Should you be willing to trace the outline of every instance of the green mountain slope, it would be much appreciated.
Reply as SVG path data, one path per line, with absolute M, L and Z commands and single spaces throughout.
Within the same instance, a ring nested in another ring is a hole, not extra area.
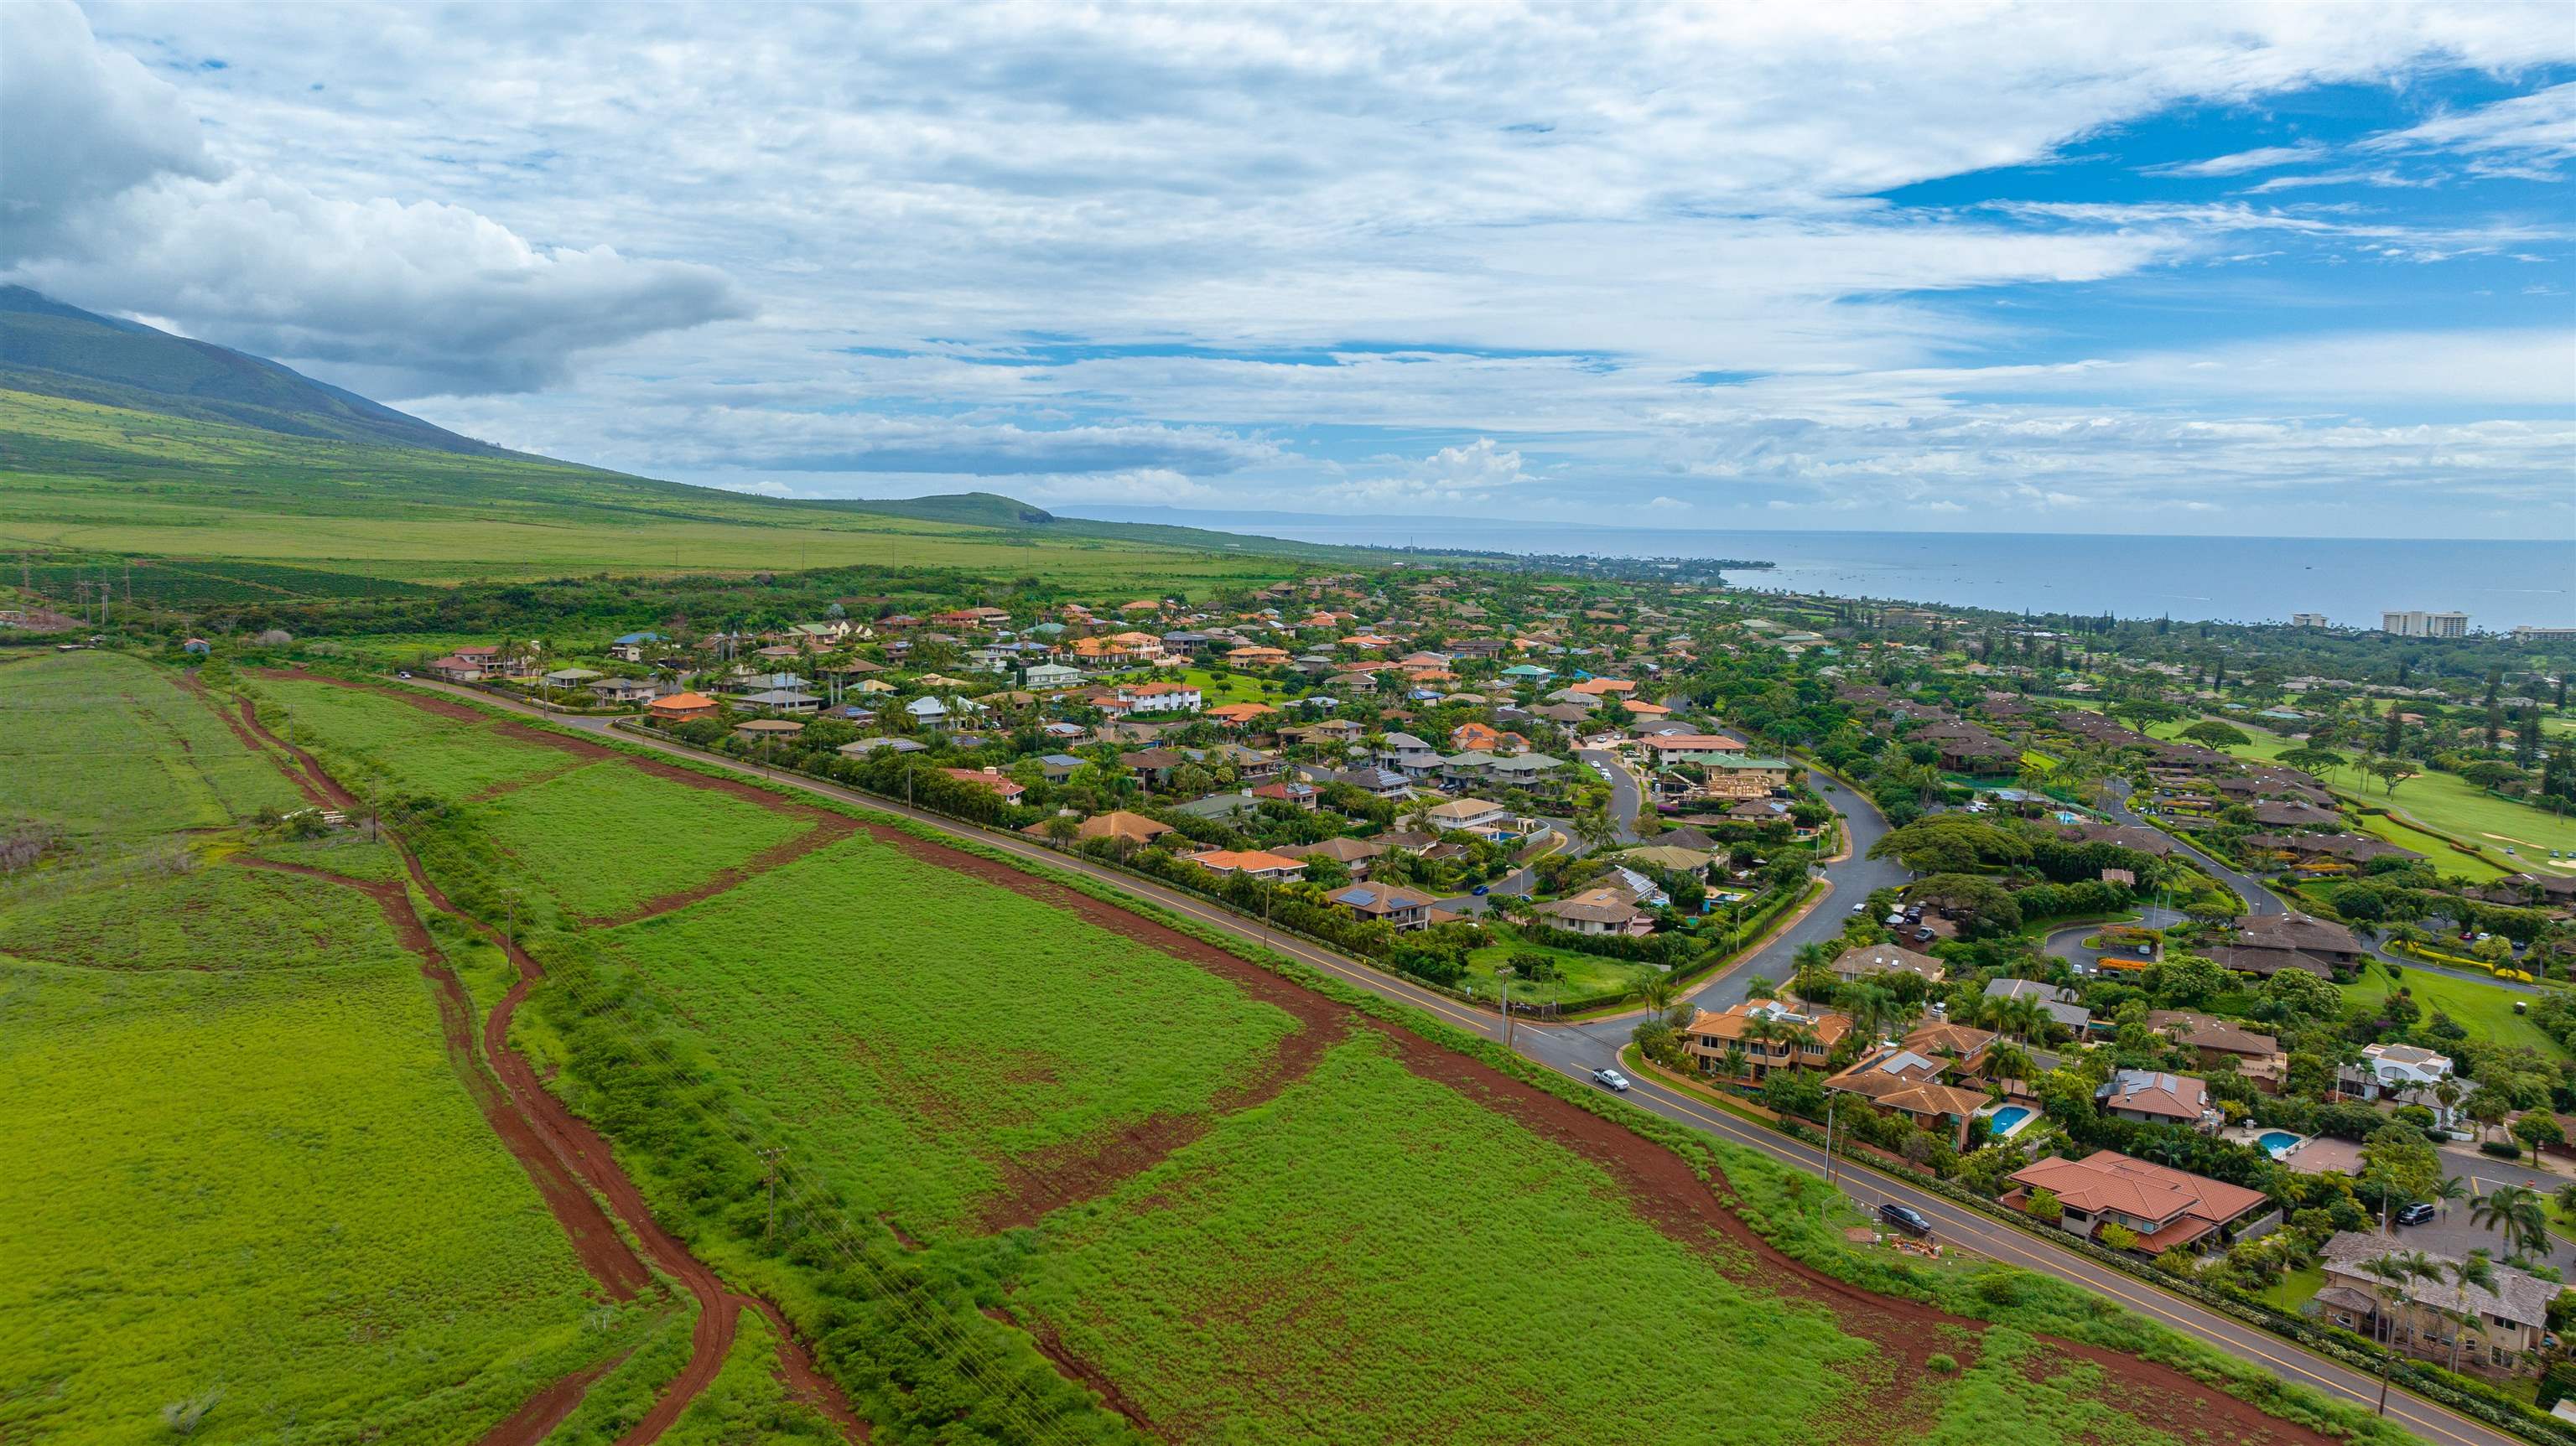
M 313 380 L 271 361 L 68 306 L 22 286 L 0 287 L 0 388 L 310 438 L 377 443 L 464 454 L 495 455 L 502 450 L 443 429 L 355 394 Z

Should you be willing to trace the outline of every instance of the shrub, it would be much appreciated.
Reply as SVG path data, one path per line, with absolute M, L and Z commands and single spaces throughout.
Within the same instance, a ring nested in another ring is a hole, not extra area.
M 2520 1144 L 2511 1140 L 2490 1139 L 2481 1142 L 2480 1148 L 2483 1153 L 2502 1159 L 2518 1159 L 2522 1152 Z
M 1927 1357 L 1925 1363 L 1927 1369 L 1943 1374 L 1954 1374 L 1959 1368 L 1959 1364 L 1954 1357 L 1946 1353 L 1936 1353 Z

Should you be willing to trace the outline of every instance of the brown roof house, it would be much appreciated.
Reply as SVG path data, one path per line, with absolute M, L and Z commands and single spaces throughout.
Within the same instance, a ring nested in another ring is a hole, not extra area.
M 1328 895 L 1330 903 L 1364 918 L 1389 923 L 1399 930 L 1412 930 L 1428 927 L 1432 921 L 1434 901 L 1430 896 L 1396 886 L 1357 883 Z
M 2020 1209 L 2031 1192 L 2044 1189 L 2056 1196 L 2063 1210 L 2059 1227 L 2086 1239 L 2094 1239 L 2103 1225 L 2116 1223 L 2139 1236 L 2134 1251 L 2150 1257 L 2177 1246 L 2195 1245 L 2214 1235 L 2224 1240 L 2269 1204 L 2261 1193 L 2103 1149 L 2080 1160 L 2056 1157 L 2038 1160 L 2007 1177 L 2018 1189 L 2004 1197 L 2003 1204 Z
M 2113 1117 L 2144 1123 L 2181 1126 L 2203 1132 L 2215 1131 L 2223 1117 L 2210 1099 L 2205 1080 L 2156 1070 L 2125 1069 L 2116 1071 L 2095 1093 L 2098 1106 Z
M 1955 1148 L 1965 1148 L 1968 1122 L 1989 1102 L 1984 1092 L 1952 1086 L 1942 1081 L 1948 1063 L 1904 1047 L 1880 1050 L 1825 1081 L 1827 1091 L 1857 1096 L 1878 1112 L 1902 1115 L 1928 1131 L 1949 1136 Z
M 2226 969 L 2268 976 L 2284 968 L 2296 968 L 2325 977 L 2348 974 L 2358 967 L 2364 947 L 2348 927 L 2302 914 L 2247 917 L 2239 922 L 2229 943 L 2210 950 L 2209 957 Z
M 1824 1070 L 1834 1047 L 1850 1034 L 1854 1022 L 1848 1015 L 1781 1000 L 1743 1002 L 1718 1012 L 1699 1010 L 1681 1031 L 1683 1051 L 1702 1072 L 1742 1084 L 1759 1084 L 1772 1070 L 1794 1066 Z M 1730 1070 L 1729 1060 L 1740 1048 L 1742 1071 Z
M 1107 838 L 1138 846 L 1146 845 L 1162 835 L 1173 831 L 1172 826 L 1141 814 L 1120 810 L 1096 815 L 1082 820 L 1077 827 L 1074 838 L 1083 841 Z M 1036 837 L 1047 836 L 1047 825 L 1042 822 L 1025 827 L 1021 832 Z

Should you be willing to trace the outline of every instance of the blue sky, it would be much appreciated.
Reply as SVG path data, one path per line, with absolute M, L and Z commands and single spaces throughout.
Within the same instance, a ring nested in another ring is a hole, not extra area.
M 0 124 L 42 145 L 0 194 L 0 267 L 64 298 L 261 352 L 496 442 L 655 475 L 796 496 L 879 496 L 982 488 L 1042 502 L 1505 517 L 1665 526 L 2576 538 L 2576 33 L 2562 6 L 1852 6 L 1790 16 L 1657 7 L 1102 7 L 861 8 L 134 6 L 0 8 Z

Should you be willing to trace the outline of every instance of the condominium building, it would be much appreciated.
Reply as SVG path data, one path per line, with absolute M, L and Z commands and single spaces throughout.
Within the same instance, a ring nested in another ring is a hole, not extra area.
M 2430 612 L 2419 611 L 2388 611 L 2383 613 L 2382 630 L 2396 636 L 2443 638 L 2458 638 L 2466 636 L 2468 616 L 2458 611 Z

